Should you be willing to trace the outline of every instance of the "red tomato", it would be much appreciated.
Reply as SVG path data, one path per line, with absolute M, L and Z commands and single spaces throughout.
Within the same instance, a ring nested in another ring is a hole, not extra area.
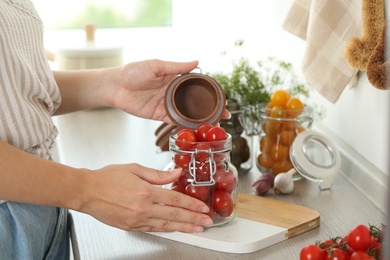
M 345 252 L 340 249 L 341 248 L 333 247 L 335 248 L 331 248 L 326 251 L 326 255 L 324 259 L 327 260 L 348 260 L 349 258 L 349 257 L 348 253 Z
M 186 154 L 180 154 L 176 153 L 174 156 L 174 161 L 175 165 L 180 167 L 185 170 L 188 169 L 189 164 L 191 160 L 191 156 Z
M 236 180 L 234 174 L 231 170 L 227 171 L 226 171 L 223 169 L 217 169 L 217 170 L 214 175 L 215 185 L 216 190 L 221 190 L 226 192 L 229 194 L 231 194 L 234 189 L 236 185 Z
M 194 142 L 196 142 L 196 137 L 194 133 L 191 129 L 182 129 L 177 135 L 176 141 L 176 145 L 181 149 L 184 150 L 188 150 L 192 147 Z
M 372 238 L 372 244 L 369 250 L 370 251 L 374 253 L 377 259 L 380 259 L 380 257 L 382 254 L 382 242 L 379 241 L 378 238 L 379 237 L 371 236 Z
M 199 152 L 195 156 L 196 161 L 200 162 L 204 162 L 208 160 L 210 156 L 208 152 L 204 152 L 206 151 L 210 151 L 208 150 L 212 147 L 211 146 L 209 143 L 205 142 L 201 142 L 196 144 L 195 149 L 197 149 Z
M 352 260 L 374 260 L 374 258 L 372 257 L 367 253 L 363 251 L 359 251 L 361 250 L 354 252 L 350 257 L 349 259 Z
M 176 133 L 179 134 L 183 132 L 187 132 L 187 131 L 194 134 L 195 136 L 195 131 L 193 129 L 187 128 L 183 128 L 181 129 Z
M 196 172 L 196 180 L 199 181 L 210 181 L 210 177 L 209 162 L 199 162 L 201 163 L 197 163 Z
M 228 193 L 224 191 L 219 190 L 215 190 L 212 196 L 212 201 L 211 201 L 216 213 L 222 216 L 229 216 L 225 214 L 233 212 L 233 201 Z
M 182 174 L 181 175 L 174 183 L 177 181 L 181 186 L 186 187 L 193 179 L 193 178 L 189 172 L 187 171 L 182 171 Z
M 326 256 L 326 252 L 318 246 L 314 244 L 309 244 L 302 248 L 300 252 L 300 260 L 323 260 Z
M 178 182 L 173 184 L 172 185 L 171 190 L 173 190 L 181 193 L 185 193 L 185 186 L 180 185 Z
M 227 139 L 227 134 L 225 130 L 221 127 L 217 126 L 213 126 L 207 133 L 207 141 L 210 142 L 225 140 Z
M 234 209 L 233 205 L 229 206 L 225 211 L 220 211 L 216 213 L 222 217 L 228 217 L 232 215 Z
M 214 219 L 215 215 L 215 213 L 214 209 L 210 207 L 209 210 L 210 211 L 206 214 L 212 219 Z
M 352 247 L 354 250 L 359 251 L 357 250 L 366 251 L 372 244 L 372 240 L 370 232 L 370 230 L 367 226 L 363 225 L 358 225 L 351 229 L 352 230 L 348 233 L 347 242 L 348 240 L 348 245 Z
M 214 127 L 213 125 L 209 124 L 202 124 L 198 126 L 195 133 L 196 133 L 196 137 L 198 142 L 206 142 L 207 140 L 207 133 L 210 129 Z
M 188 184 L 185 188 L 185 194 L 203 201 L 206 201 L 209 196 L 209 191 L 207 187 L 205 186 L 195 186 L 191 184 Z
M 326 249 L 331 248 L 339 244 L 335 241 L 330 239 L 327 239 L 320 241 L 318 244 L 319 247 L 325 250 Z

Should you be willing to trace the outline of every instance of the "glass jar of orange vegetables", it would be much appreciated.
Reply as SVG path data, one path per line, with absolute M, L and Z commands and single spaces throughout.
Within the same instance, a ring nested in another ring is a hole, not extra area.
M 299 98 L 291 96 L 287 90 L 276 90 L 271 94 L 270 102 L 260 108 L 261 131 L 259 137 L 257 153 L 257 166 L 261 172 L 273 173 L 275 175 L 282 172 L 286 172 L 293 168 L 290 158 L 290 147 L 297 135 L 301 132 L 310 128 L 313 121 L 309 110 Z M 294 177 L 295 180 L 300 179 L 299 175 Z

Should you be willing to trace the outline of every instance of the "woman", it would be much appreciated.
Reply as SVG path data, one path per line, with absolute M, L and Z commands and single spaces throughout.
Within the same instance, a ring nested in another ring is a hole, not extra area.
M 139 117 L 170 122 L 163 105 L 163 96 L 168 83 L 177 75 L 189 72 L 197 66 L 197 62 L 176 63 L 153 60 L 131 63 L 122 67 L 83 71 L 51 71 L 46 60 L 43 44 L 43 25 L 30 0 L 0 0 L 0 200 L 0 259 L 68 259 L 69 253 L 67 226 L 67 208 L 86 213 L 111 226 L 130 231 L 168 231 L 201 232 L 203 226 L 211 225 L 212 221 L 207 215 L 208 207 L 201 201 L 176 192 L 159 188 L 153 184 L 167 184 L 180 176 L 180 170 L 165 172 L 145 167 L 134 163 L 123 165 L 110 165 L 98 170 L 78 169 L 59 164 L 50 160 L 52 145 L 57 134 L 57 130 L 52 121 L 51 116 L 104 106 L 116 107 Z M 226 110 L 223 118 L 228 118 L 229 114 Z

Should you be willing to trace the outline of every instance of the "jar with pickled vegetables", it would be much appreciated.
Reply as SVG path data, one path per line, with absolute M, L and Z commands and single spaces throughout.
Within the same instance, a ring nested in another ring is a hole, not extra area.
M 232 148 L 232 137 L 221 127 L 206 124 L 198 126 L 195 130 L 185 128 L 180 130 L 177 134 L 170 136 L 169 143 L 169 149 L 173 155 L 171 161 L 165 168 L 165 170 L 171 170 L 178 167 L 182 168 L 182 175 L 167 187 L 171 189 L 188 195 L 203 201 L 209 206 L 210 210 L 209 215 L 213 220 L 213 225 L 210 227 L 220 226 L 229 223 L 235 216 L 235 205 L 238 192 L 237 189 L 237 170 L 230 160 L 230 152 Z
M 282 172 L 286 172 L 293 168 L 293 165 L 290 159 L 290 147 L 297 135 L 301 132 L 310 128 L 313 120 L 310 115 L 310 111 L 298 98 L 290 96 L 289 92 L 285 91 L 275 91 L 271 96 L 271 101 L 267 104 L 259 109 L 261 124 L 261 129 L 259 137 L 257 152 L 257 158 L 256 162 L 257 166 L 261 172 L 267 172 L 276 175 Z M 300 175 L 296 174 L 293 179 L 296 180 L 301 179 Z M 275 98 L 275 92 L 277 96 Z

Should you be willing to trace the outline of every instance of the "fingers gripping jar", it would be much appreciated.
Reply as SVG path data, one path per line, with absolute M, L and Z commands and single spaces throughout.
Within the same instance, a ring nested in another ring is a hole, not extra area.
M 169 171 L 175 168 L 182 168 L 182 175 L 170 185 L 171 189 L 191 196 L 203 201 L 208 205 L 210 209 L 209 216 L 213 219 L 213 223 L 212 227 L 220 226 L 228 223 L 236 216 L 235 206 L 237 195 L 237 170 L 231 162 L 229 157 L 232 146 L 232 138 L 229 134 L 226 140 L 207 142 L 192 142 L 177 140 L 177 135 L 170 136 L 169 148 L 172 154 L 172 160 L 164 169 Z

